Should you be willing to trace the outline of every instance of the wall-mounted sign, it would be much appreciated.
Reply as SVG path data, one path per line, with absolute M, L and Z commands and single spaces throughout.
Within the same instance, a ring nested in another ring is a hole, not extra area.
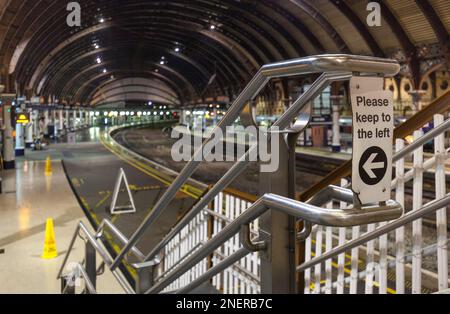
M 18 113 L 16 116 L 16 123 L 19 124 L 28 124 L 30 121 L 30 115 L 27 113 Z
M 393 102 L 393 96 L 392 92 L 383 90 L 383 78 L 353 77 L 350 82 L 351 98 L 353 113 L 353 156 L 352 189 L 358 196 L 362 204 L 374 203 L 384 201 L 390 199 L 392 174 L 393 142 L 394 121 Z

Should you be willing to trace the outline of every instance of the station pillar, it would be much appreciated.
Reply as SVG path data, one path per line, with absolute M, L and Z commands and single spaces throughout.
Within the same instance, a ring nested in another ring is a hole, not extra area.
M 70 112 L 69 110 L 66 110 L 66 126 L 67 132 L 69 132 L 71 127 L 71 123 Z
M 15 154 L 17 156 L 23 156 L 25 155 L 24 130 L 23 124 L 19 123 L 16 123 L 16 126 L 15 131 L 16 129 Z
M 83 126 L 83 112 L 80 108 L 79 110 L 79 128 L 81 129 Z
M 3 132 L 3 169 L 14 169 L 15 167 L 14 141 L 13 135 L 13 131 L 11 123 L 11 105 L 8 104 L 3 107 L 3 121 L 4 125 Z
M 414 114 L 421 110 L 422 109 L 422 105 L 421 100 L 426 91 L 422 90 L 414 90 L 409 92 L 412 98 L 412 104 L 413 110 L 412 114 Z
M 91 111 L 87 110 L 85 112 L 85 124 L 89 127 L 91 126 L 90 121 L 90 112 Z
M 46 109 L 44 112 L 44 137 L 47 138 L 48 138 L 49 134 L 48 130 L 49 122 L 49 111 Z
M 330 98 L 332 105 L 332 121 L 333 125 L 332 128 L 333 132 L 332 143 L 332 151 L 335 152 L 340 152 L 341 150 L 341 141 L 340 126 L 339 122 L 340 118 L 341 100 L 343 99 L 343 95 L 331 95 Z
M 32 111 L 33 131 L 33 141 L 35 137 L 36 138 L 40 137 L 39 120 L 39 110 L 34 110 Z
M 34 129 L 34 119 L 31 119 L 29 123 L 25 126 L 25 135 L 26 133 L 25 140 L 25 146 L 26 148 L 30 148 L 34 141 L 34 137 L 33 133 Z
M 261 260 L 261 294 L 288 294 L 296 292 L 295 260 L 295 219 L 288 215 L 275 210 L 268 210 L 259 220 L 260 227 L 259 240 L 265 240 L 267 250 L 260 252 Z M 271 151 L 272 159 L 279 158 L 279 164 L 278 169 L 274 172 L 262 172 L 263 163 L 261 163 L 259 182 L 260 196 L 271 193 L 287 197 L 296 192 L 291 185 L 295 183 L 294 172 L 290 164 L 292 160 L 292 152 L 288 143 L 296 144 L 297 136 L 291 140 L 286 141 L 284 135 L 273 133 L 271 142 L 276 136 L 279 143 L 279 147 L 273 147 Z M 261 136 L 262 140 L 266 140 L 265 136 Z
M 51 112 L 51 127 L 53 131 L 53 136 L 55 139 L 58 135 L 58 127 L 56 117 L 56 110 L 53 109 Z
M 64 121 L 63 110 L 60 109 L 58 112 L 58 119 L 59 117 L 58 123 L 59 135 L 62 135 L 64 132 Z

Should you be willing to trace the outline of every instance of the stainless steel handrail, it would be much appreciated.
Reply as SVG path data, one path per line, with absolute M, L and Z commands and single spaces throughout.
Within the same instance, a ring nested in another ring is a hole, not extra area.
M 106 227 L 108 227 L 110 231 L 112 231 L 122 244 L 124 244 L 128 243 L 128 239 L 111 221 L 107 219 L 104 219 L 97 229 L 96 238 L 99 238 L 103 237 L 104 229 Z M 137 258 L 142 262 L 145 260 L 145 256 L 138 248 L 134 247 L 133 247 L 131 251 L 135 256 Z
M 251 252 L 244 248 L 241 248 L 235 252 L 231 255 L 227 257 L 219 263 L 206 271 L 206 272 L 185 286 L 176 291 L 175 294 L 186 294 L 203 284 L 205 282 L 211 279 L 220 273 L 236 263 L 240 260 L 246 256 L 251 253 Z
M 430 131 L 423 135 L 417 139 L 412 143 L 401 150 L 395 154 L 394 154 L 393 158 L 393 162 L 395 162 L 405 157 L 410 154 L 412 154 L 415 150 L 424 145 L 428 142 L 446 131 L 450 129 L 450 119 L 447 119 L 445 122 L 434 128 Z
M 88 290 L 90 294 L 97 294 L 97 292 L 93 284 L 82 265 L 78 263 L 77 265 L 76 263 L 76 270 L 78 270 L 80 272 L 81 276 L 77 276 L 73 275 L 73 279 L 76 279 L 76 277 L 82 277 L 85 282 L 86 289 Z M 66 294 L 68 287 L 69 289 L 69 285 L 65 285 L 67 286 L 63 289 L 62 294 Z
M 173 271 L 147 291 L 146 293 L 157 293 L 161 291 L 180 276 L 190 269 L 203 259 L 213 252 L 224 243 L 240 231 L 242 226 L 250 223 L 269 210 L 276 210 L 297 218 L 309 221 L 316 224 L 328 226 L 347 227 L 357 225 L 364 223 L 373 223 L 392 220 L 400 217 L 403 212 L 402 206 L 398 203 L 393 201 L 389 201 L 383 206 L 369 206 L 357 209 L 351 207 L 345 210 L 336 210 L 323 208 L 308 204 L 299 202 L 288 198 L 272 194 L 265 194 L 237 218 L 218 233 L 201 248 L 190 256 Z
M 308 261 L 297 267 L 297 271 L 300 272 L 310 268 L 327 260 L 375 239 L 404 225 L 412 222 L 445 207 L 450 205 L 450 193 L 447 193 L 446 196 L 439 200 L 435 200 L 427 204 L 419 210 L 410 212 L 402 217 L 379 228 L 371 232 L 365 234 L 334 249 Z
M 271 64 L 263 66 L 247 86 L 237 98 L 222 120 L 219 122 L 212 134 L 219 130 L 224 131 L 226 127 L 235 121 L 242 111 L 247 102 L 254 98 L 272 78 L 325 72 L 321 78 L 329 72 L 340 72 L 339 74 L 348 78 L 354 72 L 374 75 L 393 76 L 399 72 L 400 68 L 398 61 L 369 57 L 346 55 L 319 55 Z M 162 197 L 157 202 L 153 210 L 144 220 L 111 265 L 112 271 L 121 263 L 122 259 L 127 253 L 141 238 L 148 227 L 153 224 L 173 199 L 178 191 L 197 169 L 201 162 L 197 161 L 203 153 L 203 146 L 212 140 L 209 137 L 203 144 L 194 154 L 190 162 L 188 163 Z M 296 107 L 292 106 L 277 122 L 282 129 L 294 120 L 296 116 L 305 104 L 306 97 L 300 97 L 299 102 Z M 158 250 L 153 250 L 147 257 L 148 261 L 162 248 L 158 245 Z M 310 88 L 304 95 L 312 96 L 317 90 Z M 234 178 L 230 169 L 228 178 Z M 311 96 L 308 100 L 312 100 Z
M 80 231 L 86 236 L 86 239 L 100 256 L 104 262 L 109 268 L 112 263 L 112 259 L 107 252 L 97 241 L 95 235 L 91 234 L 83 222 L 80 221 L 78 224 L 73 236 L 66 255 L 57 276 L 57 280 L 62 278 L 62 274 L 66 265 L 71 252 L 72 252 L 75 241 L 78 236 Z M 134 290 L 129 284 L 127 280 L 120 271 L 116 270 L 110 270 L 114 276 L 126 293 L 131 294 L 135 294 Z

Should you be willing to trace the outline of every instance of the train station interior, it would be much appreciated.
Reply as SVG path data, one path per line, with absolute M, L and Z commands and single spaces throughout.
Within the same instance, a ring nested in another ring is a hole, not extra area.
M 449 279 L 450 191 L 450 0 L 127 0 L 0 0 L 0 294 L 135 294 L 208 295 L 409 294 L 450 294 Z M 247 302 L 240 308 L 271 308 L 270 302 Z

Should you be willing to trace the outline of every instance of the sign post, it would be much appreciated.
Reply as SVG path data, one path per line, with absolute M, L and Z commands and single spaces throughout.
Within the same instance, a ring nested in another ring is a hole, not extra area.
M 353 112 L 353 158 L 352 181 L 352 190 L 359 199 L 361 204 L 367 204 L 386 201 L 390 199 L 391 191 L 394 123 L 393 102 L 392 92 L 383 90 L 383 78 L 363 77 L 353 77 L 350 82 L 351 100 Z

